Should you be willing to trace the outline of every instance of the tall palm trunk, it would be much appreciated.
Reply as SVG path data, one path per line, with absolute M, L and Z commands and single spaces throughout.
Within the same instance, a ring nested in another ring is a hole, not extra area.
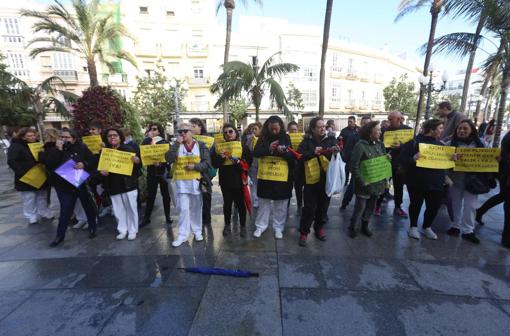
M 443 4 L 443 0 L 433 0 L 432 5 L 430 10 L 431 16 L 431 23 L 429 32 L 429 36 L 425 58 L 423 70 L 423 76 L 429 76 L 428 68 L 429 69 L 433 46 L 434 45 L 435 33 L 440 12 Z M 418 103 L 418 107 L 415 128 L 415 134 L 418 131 L 422 114 L 423 101 L 425 96 L 425 90 L 421 87 Z
M 500 99 L 498 109 L 496 120 L 496 125 L 494 137 L 493 147 L 498 148 L 499 146 L 502 126 L 505 113 L 506 109 L 506 103 L 508 94 L 508 90 L 510 89 L 510 61 L 507 56 L 505 67 L 504 67 L 502 80 L 501 85 Z
M 463 91 L 461 101 L 460 111 L 464 113 L 466 108 L 469 90 L 472 70 L 476 55 L 477 46 L 481 36 L 481 32 L 485 24 L 486 20 L 486 14 L 482 13 L 479 20 L 475 33 L 473 44 L 471 48 L 470 55 L 467 66 L 464 80 Z M 476 124 L 478 115 L 475 113 L 474 119 Z
M 324 115 L 325 95 L 325 68 L 326 58 L 328 46 L 330 27 L 331 17 L 332 12 L 333 0 L 327 0 L 326 12 L 325 17 L 323 36 L 322 49 L 321 61 L 320 76 L 319 99 L 319 115 L 322 116 Z
M 91 88 L 92 87 L 95 87 L 99 85 L 98 80 L 97 70 L 95 62 L 93 57 L 88 59 L 87 60 L 87 65 L 90 83 Z
M 231 40 L 232 22 L 233 11 L 235 8 L 235 0 L 224 0 L 224 6 L 226 10 L 226 20 L 227 18 L 226 27 L 226 36 L 224 54 L 224 64 L 228 63 L 229 59 L 229 53 Z M 223 109 L 223 120 L 225 123 L 228 122 L 228 103 L 224 103 L 222 107 Z

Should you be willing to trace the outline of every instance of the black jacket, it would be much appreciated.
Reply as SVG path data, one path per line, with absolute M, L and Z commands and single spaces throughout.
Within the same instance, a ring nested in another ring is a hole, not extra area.
M 138 174 L 141 164 L 133 164 L 133 169 L 130 176 L 119 174 L 114 173 L 110 173 L 106 176 L 100 175 L 103 186 L 109 195 L 115 195 L 129 192 L 138 188 Z M 139 158 L 139 153 L 136 152 L 132 146 L 121 144 L 117 150 L 135 153 Z M 111 146 L 107 146 L 107 148 L 111 148 Z
M 508 132 L 503 138 L 501 142 L 501 146 L 500 177 L 500 183 L 506 185 L 506 187 L 510 187 L 510 132 Z
M 27 142 L 21 139 L 13 138 L 7 154 L 7 162 L 10 168 L 14 171 L 15 177 L 14 181 L 15 189 L 18 191 L 34 191 L 42 189 L 47 187 L 47 183 L 43 184 L 43 186 L 39 189 L 32 186 L 19 181 L 29 170 L 37 164 L 37 163 L 30 150 L 28 146 Z
M 64 146 L 63 150 L 59 150 L 54 143 L 49 143 L 45 144 L 44 149 L 39 155 L 39 161 L 46 165 L 47 170 L 49 173 L 49 180 L 51 185 L 56 189 L 71 192 L 75 191 L 77 189 L 71 184 L 54 172 L 57 168 L 70 159 L 73 159 L 76 163 L 81 162 L 84 164 L 84 168 L 88 173 L 92 173 L 94 169 L 94 159 L 93 155 L 86 145 L 78 141 L 73 144 L 69 143 Z
M 289 146 L 291 144 L 289 136 L 286 134 L 269 140 L 261 138 L 258 140 L 254 149 L 253 156 L 256 158 L 260 158 L 268 156 L 278 156 L 283 158 L 287 161 L 289 172 L 287 182 L 281 182 L 257 179 L 257 196 L 262 198 L 274 200 L 283 200 L 291 198 L 292 186 L 294 180 L 295 162 L 295 157 L 291 152 L 279 153 L 271 153 L 270 148 L 271 142 L 278 140 L 280 145 Z M 259 163 L 259 170 L 260 168 L 260 161 Z
M 167 162 L 160 162 L 162 163 L 158 166 L 154 165 L 148 165 L 147 168 L 147 176 L 163 176 L 167 170 L 168 166 L 169 166 Z M 152 144 L 152 139 L 148 137 L 144 139 L 141 145 L 148 145 Z M 155 144 L 167 144 L 168 142 L 164 140 L 160 140 L 160 141 Z M 133 148 L 135 148 L 130 145 L 127 146 Z
M 338 142 L 333 135 L 327 135 L 323 137 L 319 143 L 315 141 L 312 135 L 306 134 L 297 151 L 302 155 L 300 161 L 305 162 L 313 159 L 318 161 L 318 157 L 315 153 L 315 147 L 321 147 L 324 149 L 336 146 Z M 325 184 L 326 179 L 326 175 L 322 168 L 321 171 L 320 184 Z M 327 153 L 323 155 L 329 160 L 331 160 L 332 153 Z
M 214 144 L 211 149 L 211 161 L 213 166 L 218 169 L 219 183 L 222 188 L 240 190 L 242 187 L 241 175 L 242 169 L 240 164 L 227 165 L 223 165 L 223 160 L 220 155 L 216 154 L 215 148 Z M 250 166 L 252 162 L 252 154 L 248 147 L 244 146 L 243 147 L 242 159 Z
M 414 141 L 410 141 L 401 147 L 400 161 L 404 169 L 404 179 L 407 185 L 416 188 L 424 190 L 437 191 L 442 190 L 444 185 L 446 170 L 442 169 L 435 169 L 416 167 L 416 163 L 413 158 L 415 154 L 419 152 L 419 144 L 422 143 L 443 146 L 444 144 L 434 138 L 420 134 L 416 136 Z

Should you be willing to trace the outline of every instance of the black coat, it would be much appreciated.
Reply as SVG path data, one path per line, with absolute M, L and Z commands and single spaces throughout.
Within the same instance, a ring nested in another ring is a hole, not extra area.
M 63 150 L 60 150 L 52 143 L 45 144 L 44 149 L 39 155 L 39 161 L 47 166 L 45 167 L 49 173 L 49 179 L 51 186 L 57 189 L 69 192 L 73 192 L 77 189 L 71 184 L 54 172 L 57 168 L 70 159 L 72 159 L 76 162 L 82 162 L 84 165 L 84 170 L 88 172 L 89 174 L 93 172 L 94 168 L 94 159 L 93 155 L 86 145 L 78 141 L 73 144 L 69 143 L 64 146 Z
M 28 146 L 27 142 L 21 139 L 13 138 L 7 154 L 7 162 L 9 166 L 14 172 L 15 176 L 14 181 L 15 189 L 18 191 L 34 191 L 46 188 L 48 183 L 43 184 L 40 189 L 38 189 L 32 186 L 19 181 L 29 170 L 37 164 L 37 163 L 30 150 Z
M 108 193 L 110 195 L 115 195 L 129 192 L 138 189 L 138 180 L 141 163 L 138 164 L 133 164 L 133 168 L 130 176 L 120 174 L 112 173 L 110 172 L 107 176 L 99 175 L 104 188 Z M 139 153 L 136 152 L 132 146 L 121 144 L 117 150 L 135 153 L 139 158 Z M 111 148 L 111 146 L 107 146 L 107 148 Z
M 213 167 L 218 168 L 219 182 L 220 186 L 225 189 L 236 190 L 240 190 L 242 187 L 241 173 L 242 171 L 240 164 L 227 165 L 223 165 L 223 160 L 220 155 L 217 154 L 215 150 L 215 146 L 212 146 L 211 151 L 211 159 Z M 249 148 L 243 145 L 242 155 L 242 159 L 250 166 L 253 159 L 252 154 Z
M 338 142 L 333 135 L 327 135 L 322 138 L 320 142 L 316 142 L 311 134 L 306 134 L 297 151 L 302 155 L 300 161 L 305 162 L 313 159 L 318 161 L 318 157 L 315 153 L 315 147 L 321 147 L 324 149 L 336 146 Z M 326 173 L 321 168 L 321 175 L 319 183 L 325 184 L 326 178 Z M 329 160 L 331 160 L 332 153 L 326 153 L 324 156 Z
M 268 156 L 278 156 L 283 158 L 287 161 L 289 172 L 287 182 L 281 182 L 257 179 L 257 196 L 261 198 L 276 200 L 281 200 L 290 199 L 292 192 L 292 187 L 294 179 L 295 167 L 295 157 L 291 152 L 279 153 L 271 153 L 270 146 L 271 142 L 278 140 L 280 145 L 289 146 L 291 145 L 290 138 L 287 134 L 284 134 L 279 137 L 267 140 L 262 138 L 259 139 L 254 149 L 253 156 L 256 158 L 260 158 Z
M 162 163 L 158 166 L 154 165 L 148 165 L 147 168 L 147 176 L 163 176 L 167 170 L 168 166 L 168 163 L 164 162 L 160 162 Z M 152 138 L 146 137 L 143 141 L 141 145 L 148 145 L 152 144 Z M 160 140 L 160 141 L 155 144 L 168 144 L 168 142 L 164 140 Z
M 410 141 L 401 147 L 400 161 L 404 170 L 404 178 L 406 185 L 428 191 L 439 191 L 443 189 L 445 181 L 446 170 L 442 169 L 434 169 L 417 167 L 413 157 L 419 150 L 419 143 L 431 144 L 441 146 L 445 145 L 444 144 L 432 137 L 421 134 L 416 136 L 414 141 Z

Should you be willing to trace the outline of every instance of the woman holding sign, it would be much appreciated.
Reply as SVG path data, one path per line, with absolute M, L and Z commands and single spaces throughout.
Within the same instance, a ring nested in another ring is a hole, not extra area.
M 75 130 L 64 128 L 61 133 L 61 139 L 57 140 L 55 146 L 49 147 L 39 154 L 39 158 L 40 162 L 45 164 L 48 171 L 50 184 L 55 188 L 60 204 L 60 213 L 56 239 L 50 245 L 50 247 L 56 247 L 64 241 L 67 228 L 70 219 L 73 213 L 77 199 L 79 199 L 85 211 L 89 227 L 89 238 L 92 239 L 96 237 L 96 208 L 93 200 L 86 187 L 86 183 L 82 183 L 77 187 L 64 178 L 58 172 L 59 168 L 70 161 L 74 166 L 74 170 L 84 170 L 89 173 L 92 172 L 94 165 L 94 159 L 92 154 L 85 144 L 82 143 L 78 134 Z
M 379 140 L 381 135 L 381 128 L 378 121 L 372 121 L 362 127 L 359 132 L 360 140 L 354 147 L 349 163 L 349 169 L 354 179 L 354 185 L 356 198 L 355 205 L 349 228 L 349 236 L 354 239 L 357 235 L 357 228 L 361 221 L 361 232 L 368 237 L 372 237 L 372 232 L 369 228 L 369 222 L 374 212 L 378 198 L 384 191 L 387 180 L 391 177 L 391 164 L 385 150 L 384 144 Z
M 450 235 L 457 236 L 462 233 L 462 238 L 478 245 L 480 241 L 474 232 L 475 224 L 475 213 L 478 200 L 478 195 L 470 192 L 469 183 L 469 178 L 472 173 L 449 171 L 449 176 L 454 183 L 449 190 L 451 196 L 454 213 L 454 221 L 452 227 L 446 232 Z M 450 146 L 462 148 L 483 148 L 484 146 L 478 135 L 476 127 L 471 120 L 463 120 L 457 127 L 451 141 Z M 462 160 L 461 154 L 454 154 L 454 161 Z
M 259 207 L 255 223 L 256 229 L 253 234 L 255 237 L 259 238 L 269 225 L 269 218 L 272 212 L 274 235 L 276 239 L 282 239 L 284 227 L 286 219 L 288 201 L 291 196 L 293 180 L 295 161 L 294 155 L 288 149 L 291 144 L 289 136 L 285 132 L 283 121 L 279 116 L 271 116 L 265 122 L 262 129 L 262 135 L 259 139 L 254 149 L 253 156 L 258 159 L 258 170 L 257 177 L 258 183 L 257 194 L 259 201 Z
M 330 200 L 325 191 L 326 177 L 326 173 L 329 162 L 333 153 L 337 153 L 341 150 L 333 133 L 327 135 L 325 121 L 320 117 L 315 117 L 310 120 L 308 131 L 298 148 L 298 152 L 302 155 L 300 159 L 304 164 L 305 175 L 304 198 L 304 205 L 300 225 L 300 232 L 299 245 L 305 247 L 308 235 L 313 222 L 314 226 L 315 236 L 322 241 L 326 240 L 325 233 L 323 227 L 326 221 Z
M 14 172 L 14 183 L 15 189 L 21 193 L 23 201 L 23 214 L 30 224 L 36 224 L 40 217 L 48 219 L 52 218 L 51 212 L 48 208 L 47 199 L 48 184 L 46 182 L 46 176 L 43 165 L 38 166 L 37 160 L 29 146 L 36 143 L 36 135 L 35 130 L 27 127 L 20 129 L 17 134 L 12 140 L 7 155 L 7 162 L 9 166 Z M 36 179 L 28 179 L 24 176 L 30 176 L 35 175 Z
M 232 203 L 235 203 L 239 214 L 240 232 L 241 236 L 245 236 L 246 214 L 246 207 L 244 202 L 243 189 L 243 181 L 241 177 L 243 170 L 241 163 L 242 160 L 249 166 L 252 161 L 251 151 L 247 148 L 243 146 L 239 140 L 239 133 L 233 125 L 228 123 L 223 126 L 222 130 L 225 141 L 214 145 L 215 150 L 212 156 L 212 160 L 213 166 L 219 169 L 219 182 L 224 200 L 223 209 L 225 225 L 223 232 L 224 236 L 230 235 L 231 231 Z
M 124 144 L 124 137 L 123 132 L 116 128 L 109 128 L 104 131 L 105 138 L 105 147 L 116 151 L 133 153 L 128 158 L 128 166 L 127 173 L 118 173 L 107 170 L 103 166 L 104 155 L 109 151 L 103 150 L 101 154 L 102 158 L 98 167 L 98 169 L 102 177 L 103 186 L 111 197 L 113 212 L 117 220 L 117 229 L 119 233 L 115 239 L 121 240 L 127 237 L 128 241 L 136 239 L 138 228 L 138 212 L 137 205 L 138 183 L 138 174 L 141 162 L 139 156 L 131 146 Z
M 202 241 L 202 192 L 211 192 L 211 182 L 206 173 L 211 168 L 209 151 L 203 142 L 199 142 L 192 138 L 191 125 L 187 123 L 183 123 L 179 125 L 178 134 L 175 143 L 167 153 L 166 158 L 168 162 L 174 165 L 174 169 L 173 178 L 175 181 L 177 197 L 177 204 L 179 215 L 178 232 L 178 236 L 172 243 L 172 247 L 177 247 L 188 240 L 191 232 L 193 233 L 196 241 Z

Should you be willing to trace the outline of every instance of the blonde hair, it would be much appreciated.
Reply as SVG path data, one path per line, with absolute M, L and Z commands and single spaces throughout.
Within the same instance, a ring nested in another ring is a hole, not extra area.
M 59 136 L 59 131 L 55 129 L 51 128 L 52 129 L 46 129 L 44 132 L 44 142 L 55 142 L 58 140 Z

